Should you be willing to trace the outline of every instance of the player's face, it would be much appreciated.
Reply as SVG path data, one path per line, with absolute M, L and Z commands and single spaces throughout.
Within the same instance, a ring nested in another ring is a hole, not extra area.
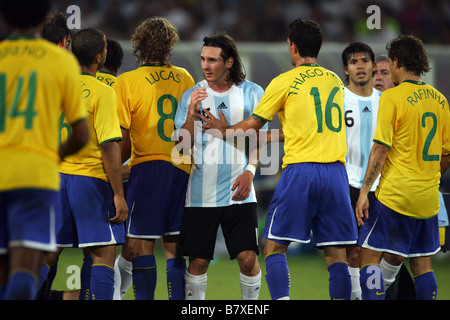
M 389 62 L 387 61 L 380 61 L 376 63 L 376 67 L 373 79 L 373 84 L 374 88 L 379 89 L 377 90 L 383 91 L 394 86 L 389 69 Z
M 221 84 L 226 82 L 229 75 L 229 68 L 231 68 L 232 64 L 231 58 L 224 61 L 220 54 L 222 49 L 221 48 L 204 46 L 201 53 L 201 67 L 206 81 L 213 83 Z
M 347 68 L 344 68 L 344 72 L 349 78 L 350 83 L 353 83 L 357 85 L 362 86 L 366 85 L 372 81 L 374 69 L 374 65 L 371 59 L 368 54 L 364 53 L 354 53 L 348 60 Z

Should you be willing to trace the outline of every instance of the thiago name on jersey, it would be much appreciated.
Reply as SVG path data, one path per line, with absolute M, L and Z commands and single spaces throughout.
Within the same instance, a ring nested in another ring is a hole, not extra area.
M 293 82 L 290 87 L 289 91 L 289 95 L 293 94 L 297 94 L 297 91 L 301 89 L 297 86 L 299 86 L 303 85 L 307 79 L 315 77 L 320 77 L 325 75 L 327 76 L 331 76 L 337 78 L 339 77 L 334 73 L 328 70 L 316 68 L 312 69 L 307 69 L 304 73 L 300 72 L 298 76 L 294 78 Z

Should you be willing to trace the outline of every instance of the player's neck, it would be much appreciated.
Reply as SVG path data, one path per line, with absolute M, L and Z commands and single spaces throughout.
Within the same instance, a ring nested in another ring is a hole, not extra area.
M 400 72 L 398 77 L 399 83 L 399 84 L 403 82 L 408 80 L 417 81 L 421 81 L 421 77 L 419 76 L 414 75 L 405 71 L 401 72 Z
M 117 72 L 113 70 L 107 69 L 109 68 L 102 67 L 100 70 L 108 73 L 114 76 L 118 75 L 117 74 Z
M 349 90 L 355 94 L 362 97 L 367 97 L 371 96 L 373 92 L 372 81 L 371 81 L 364 85 L 359 85 L 355 83 L 350 81 L 348 87 Z
M 214 91 L 220 93 L 226 92 L 230 89 L 232 85 L 230 82 L 226 81 L 214 82 L 216 81 L 212 81 L 208 82 L 209 87 Z
M 97 71 L 97 65 L 95 64 L 93 64 L 88 67 L 84 66 L 81 66 L 81 71 L 85 73 L 88 73 L 94 76 L 95 78 Z
M 11 32 L 10 36 L 13 37 L 25 37 L 27 36 L 40 37 L 41 29 L 38 27 L 33 27 L 35 28 L 23 29 L 24 30 L 18 29 L 13 29 Z
M 296 67 L 297 67 L 304 64 L 318 64 L 317 58 L 311 57 L 303 57 L 299 56 L 296 61 L 295 66 Z

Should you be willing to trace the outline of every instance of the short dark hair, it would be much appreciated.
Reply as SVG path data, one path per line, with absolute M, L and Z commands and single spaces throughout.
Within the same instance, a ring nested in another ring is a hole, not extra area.
M 230 36 L 224 32 L 217 32 L 208 37 L 203 37 L 203 46 L 212 47 L 216 47 L 221 49 L 221 56 L 225 62 L 231 56 L 234 60 L 233 66 L 230 69 L 230 74 L 228 79 L 227 79 L 230 83 L 238 85 L 244 81 L 246 76 L 243 65 L 238 52 L 234 39 Z
M 83 29 L 77 32 L 74 37 L 72 43 L 72 51 L 82 66 L 87 66 L 91 65 L 96 55 L 102 53 L 105 45 L 104 34 L 103 32 L 97 29 L 93 28 L 86 28 L 88 29 Z
M 368 45 L 364 43 L 360 42 L 353 42 L 346 47 L 342 53 L 342 60 L 344 67 L 348 67 L 348 62 L 352 55 L 359 53 L 367 54 L 373 63 L 375 62 L 375 55 L 371 47 Z
M 307 19 L 296 19 L 289 24 L 288 31 L 288 39 L 297 46 L 300 56 L 304 57 L 308 57 L 317 58 L 322 44 L 322 32 L 319 23 L 313 20 Z
M 122 64 L 123 58 L 123 50 L 120 44 L 115 40 L 111 39 L 107 39 L 107 56 L 104 65 L 104 67 L 110 70 L 119 70 Z
M 70 31 L 67 25 L 67 17 L 61 12 L 56 10 L 52 11 L 48 14 L 42 30 L 41 37 L 53 43 L 58 44 L 65 38 L 70 35 Z
M 18 29 L 23 30 L 30 28 L 39 26 L 44 20 L 51 7 L 51 0 L 0 0 L 0 13 L 3 17 L 6 24 L 10 27 Z
M 412 35 L 405 35 L 403 34 L 389 42 L 386 46 L 388 52 L 388 56 L 392 61 L 397 60 L 398 66 L 400 67 L 404 67 L 407 72 L 412 74 L 416 76 L 419 76 L 425 73 L 429 72 L 430 69 L 427 54 L 423 42 L 418 38 Z

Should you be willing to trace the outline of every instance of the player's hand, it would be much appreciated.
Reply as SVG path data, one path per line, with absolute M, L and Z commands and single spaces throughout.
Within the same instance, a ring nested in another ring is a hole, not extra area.
M 114 197 L 114 202 L 116 210 L 116 215 L 109 220 L 113 223 L 119 224 L 122 223 L 127 219 L 128 213 L 128 209 L 124 196 L 116 195 Z
M 369 205 L 369 201 L 367 195 L 364 195 L 360 194 L 355 207 L 355 213 L 357 221 L 358 226 L 360 226 L 364 225 L 364 223 L 363 219 L 368 219 L 369 217 L 369 210 L 368 212 Z
M 197 87 L 199 88 L 194 89 L 192 93 L 191 94 L 191 99 L 188 117 L 191 117 L 194 121 L 197 120 L 198 114 L 199 116 L 200 105 L 203 100 L 207 98 L 207 93 L 206 88 L 202 87 Z
M 254 177 L 251 171 L 245 170 L 244 173 L 239 176 L 236 180 L 232 187 L 232 191 L 237 190 L 234 195 L 233 194 L 232 200 L 236 201 L 240 201 L 244 200 L 248 198 L 251 192 L 252 188 L 252 181 Z
M 225 137 L 226 131 L 227 127 L 228 129 L 228 123 L 222 111 L 219 110 L 219 115 L 220 119 L 217 119 L 212 113 L 205 109 L 202 111 L 204 112 L 206 116 L 199 114 L 199 117 L 204 123 L 201 124 L 202 128 L 202 131 L 205 132 L 209 133 L 214 136 L 221 138 Z

